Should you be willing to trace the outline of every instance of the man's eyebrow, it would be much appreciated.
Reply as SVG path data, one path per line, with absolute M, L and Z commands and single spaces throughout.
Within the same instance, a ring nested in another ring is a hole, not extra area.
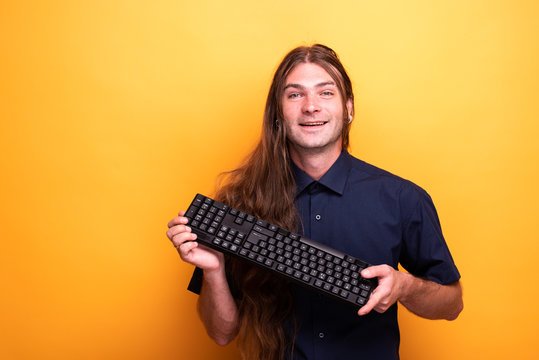
M 295 83 L 290 83 L 285 86 L 284 89 L 285 90 L 289 88 L 294 88 L 302 90 L 305 89 L 305 86 Z M 315 87 L 318 88 L 328 86 L 336 86 L 336 84 L 332 81 L 326 81 L 316 84 Z

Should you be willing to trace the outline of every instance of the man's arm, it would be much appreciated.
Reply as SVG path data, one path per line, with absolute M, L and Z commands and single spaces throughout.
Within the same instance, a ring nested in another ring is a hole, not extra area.
M 223 254 L 208 248 L 196 242 L 196 236 L 187 225 L 188 219 L 184 217 L 183 210 L 179 215 L 170 221 L 168 225 L 167 237 L 172 241 L 183 261 L 195 265 L 203 270 L 203 282 L 197 305 L 198 312 L 209 336 L 218 344 L 224 346 L 234 339 L 237 334 L 239 326 L 237 307 L 229 287 L 225 271 L 225 262 Z
M 381 314 L 397 301 L 401 302 L 408 310 L 421 317 L 429 319 L 440 319 L 455 320 L 463 309 L 462 290 L 460 282 L 456 282 L 448 285 L 442 285 L 432 281 L 419 278 L 407 273 L 398 271 L 387 265 L 382 265 L 378 266 L 373 266 L 363 270 L 362 275 L 366 278 L 371 278 L 378 277 L 378 286 L 373 292 L 368 302 L 358 311 L 358 315 L 364 315 L 368 313 L 373 309 Z
M 203 281 L 201 291 L 197 305 L 199 316 L 204 325 L 209 336 L 219 345 L 224 346 L 231 342 L 237 334 L 239 329 L 238 322 L 238 312 L 236 304 L 228 285 L 223 265 L 218 270 L 204 270 Z

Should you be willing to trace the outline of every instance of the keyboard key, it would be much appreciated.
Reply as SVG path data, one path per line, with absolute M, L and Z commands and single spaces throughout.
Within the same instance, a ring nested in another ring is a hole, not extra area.
M 249 235 L 247 239 L 247 241 L 252 243 L 254 244 L 258 244 L 260 240 L 261 241 L 265 241 L 269 238 L 266 236 L 261 234 L 254 231 L 252 231 Z
M 364 290 L 369 291 L 371 288 L 370 284 L 369 284 L 365 282 L 361 282 L 359 286 L 360 288 Z
M 275 235 L 274 231 L 272 231 L 263 227 L 259 226 L 258 223 L 253 228 L 253 230 L 259 233 L 268 236 L 266 237 L 271 237 Z
M 366 301 L 366 299 L 362 297 L 358 297 L 357 299 L 357 303 L 362 306 L 365 305 Z
M 186 211 L 185 217 L 192 218 L 196 213 L 196 209 L 198 209 L 194 207 L 190 207 L 187 212 Z
M 205 199 L 206 197 L 202 196 L 204 195 L 197 194 L 194 200 L 193 201 L 193 205 L 197 206 L 195 207 L 200 207 Z
M 268 223 L 265 221 L 260 219 L 259 218 L 256 222 L 257 225 L 261 227 L 265 227 L 263 228 L 267 227 Z

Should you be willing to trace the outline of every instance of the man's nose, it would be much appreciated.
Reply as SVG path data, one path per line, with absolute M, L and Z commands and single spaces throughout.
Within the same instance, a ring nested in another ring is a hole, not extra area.
M 315 113 L 319 111 L 320 111 L 319 103 L 318 102 L 316 98 L 317 97 L 312 96 L 308 95 L 310 96 L 306 96 L 304 105 L 303 110 L 304 112 L 309 113 Z

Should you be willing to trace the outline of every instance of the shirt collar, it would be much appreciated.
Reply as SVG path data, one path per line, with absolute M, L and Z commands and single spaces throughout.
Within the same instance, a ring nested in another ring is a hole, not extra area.
M 338 158 L 330 168 L 322 177 L 318 182 L 320 184 L 340 195 L 343 194 L 351 164 L 350 160 L 351 156 L 346 151 L 342 151 Z M 293 171 L 296 183 L 297 191 L 297 196 L 313 183 L 317 181 L 313 179 L 302 170 L 294 163 L 292 161 L 293 167 Z

